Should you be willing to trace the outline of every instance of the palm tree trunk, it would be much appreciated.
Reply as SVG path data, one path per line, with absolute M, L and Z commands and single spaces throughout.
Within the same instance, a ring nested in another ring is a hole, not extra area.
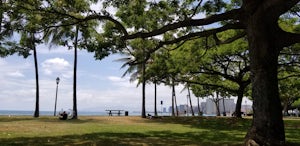
M 190 91 L 189 86 L 190 85 L 186 85 L 189 87 L 187 87 L 188 91 L 188 95 L 191 109 L 192 115 L 193 116 L 194 116 L 194 112 L 192 104 Z
M 176 116 L 179 116 L 178 106 L 177 105 L 176 94 L 175 89 L 175 85 L 173 83 L 174 89 L 173 87 L 174 91 L 174 99 L 176 112 Z
M 74 68 L 73 73 L 74 71 L 73 82 L 73 115 L 72 119 L 76 119 L 78 118 L 77 111 L 77 50 L 78 36 L 79 26 L 76 26 L 76 30 L 74 46 Z
M 223 116 L 227 116 L 226 115 L 225 103 L 224 99 L 225 101 L 225 97 L 223 97 Z
M 38 70 L 37 55 L 35 44 L 34 40 L 35 41 L 34 35 L 32 32 L 31 34 L 32 48 L 34 53 L 34 57 L 35 69 L 36 87 L 36 99 L 35 108 L 34 117 L 39 117 L 39 81 Z
M 198 110 L 198 116 L 202 115 L 201 114 L 200 105 L 200 101 L 198 96 L 197 98 Z
M 145 98 L 145 89 L 146 83 L 145 79 L 146 81 L 145 76 L 145 60 L 144 62 L 145 56 L 145 51 L 143 48 L 143 56 L 142 71 L 142 113 L 141 117 L 144 118 L 146 118 L 146 113 L 145 100 L 146 96 Z
M 158 116 L 157 111 L 157 84 L 155 80 L 154 85 L 154 92 L 155 96 L 154 101 L 154 115 L 157 116 Z
M 174 103 L 175 99 L 175 87 L 173 81 L 172 82 L 172 116 L 175 116 L 175 109 L 174 111 L 175 107 Z

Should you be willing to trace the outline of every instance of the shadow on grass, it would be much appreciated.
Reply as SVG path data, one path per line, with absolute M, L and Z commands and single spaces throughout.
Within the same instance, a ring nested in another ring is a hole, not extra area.
M 5 146 L 6 145 L 26 145 L 30 146 L 49 145 L 94 145 L 103 145 L 107 146 L 112 145 L 172 145 L 201 145 L 205 146 L 208 145 L 214 146 L 227 145 L 241 145 L 243 142 L 236 142 L 237 138 L 233 136 L 226 133 L 210 133 L 209 136 L 207 132 L 197 133 L 190 132 L 186 133 L 174 133 L 170 131 L 153 131 L 146 134 L 136 133 L 96 133 L 80 135 L 71 135 L 60 137 L 47 137 L 25 138 L 1 139 L 0 140 L 1 145 Z M 219 138 L 223 139 L 221 141 L 217 141 L 221 139 Z
M 133 132 L 101 132 L 78 135 L 70 135 L 51 137 L 29 137 L 7 138 L 0 139 L 0 146 L 23 145 L 33 146 L 48 145 L 54 146 L 65 145 L 103 145 L 107 146 L 112 145 L 174 145 L 179 145 L 220 146 L 225 145 L 229 146 L 242 145 L 244 139 L 245 133 L 250 126 L 251 122 L 251 119 L 222 118 L 210 117 L 165 117 L 161 119 L 146 119 L 142 121 L 145 122 L 163 124 L 179 124 L 193 128 L 199 129 L 199 131 L 180 132 L 173 132 L 172 130 L 150 131 L 141 133 Z M 300 141 L 298 139 L 300 136 L 300 127 L 298 121 L 285 121 L 287 144 L 289 146 L 293 146 L 300 145 Z M 77 124 L 83 124 L 89 122 L 102 122 L 97 119 L 83 119 L 62 121 L 52 117 L 53 118 L 40 118 L 39 121 L 50 122 L 65 122 Z M 20 120 L 36 120 L 33 118 L 22 118 L 18 119 L 14 119 L 15 121 Z M 1 122 L 7 122 L 5 121 L 0 121 Z
M 226 117 L 164 117 L 161 119 L 150 119 L 149 122 L 167 123 L 180 124 L 192 127 L 193 128 L 205 129 L 210 130 L 232 130 L 247 131 L 251 124 L 251 119 L 247 119 Z
M 44 117 L 40 117 L 36 118 L 28 116 L 16 116 L 8 117 L 0 116 L 0 123 L 3 122 L 12 122 L 27 121 L 31 121 L 35 122 L 33 121 L 40 122 L 49 122 L 53 123 L 54 122 L 61 123 L 65 122 L 70 123 L 80 124 L 85 123 L 95 122 L 99 122 L 99 120 L 91 119 L 83 119 L 85 120 L 77 119 L 72 119 L 64 120 L 60 120 L 59 117 L 50 117 L 48 116 Z

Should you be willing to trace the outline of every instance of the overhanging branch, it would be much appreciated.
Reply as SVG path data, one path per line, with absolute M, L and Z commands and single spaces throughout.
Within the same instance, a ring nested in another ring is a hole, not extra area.
M 166 25 L 159 29 L 144 33 L 145 32 L 139 32 L 134 34 L 128 35 L 126 35 L 125 34 L 124 39 L 130 40 L 128 39 L 142 38 L 146 38 L 159 35 L 171 30 L 173 30 L 184 27 L 198 26 L 202 26 L 212 24 L 216 22 L 224 21 L 229 20 L 239 20 L 240 15 L 242 10 L 240 9 L 235 9 L 221 14 L 213 15 L 203 19 L 189 19 L 182 21 Z

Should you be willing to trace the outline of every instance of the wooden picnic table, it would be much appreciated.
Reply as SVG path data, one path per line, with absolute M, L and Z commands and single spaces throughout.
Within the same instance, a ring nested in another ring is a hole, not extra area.
M 113 116 L 111 115 L 116 114 L 119 116 L 120 116 L 122 111 L 125 111 L 123 110 L 105 110 L 107 111 L 109 116 Z

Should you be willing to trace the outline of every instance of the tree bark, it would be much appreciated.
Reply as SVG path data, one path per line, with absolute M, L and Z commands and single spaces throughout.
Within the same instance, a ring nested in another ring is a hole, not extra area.
M 188 96 L 190 104 L 192 115 L 193 117 L 194 115 L 194 110 L 193 109 L 191 97 L 189 85 L 187 86 L 188 92 Z
M 74 68 L 73 73 L 74 71 L 73 80 L 73 115 L 72 119 L 76 119 L 78 118 L 77 109 L 77 52 L 78 36 L 79 26 L 76 26 L 76 30 L 74 46 Z
M 216 97 L 215 103 L 217 111 L 217 116 L 220 116 L 221 115 L 220 112 L 219 100 L 220 102 L 219 98 L 219 94 L 217 92 L 217 99 Z
M 174 102 L 175 104 L 176 116 L 179 116 L 179 113 L 177 103 L 176 95 L 175 88 L 175 84 L 173 84 L 173 88 Z
M 32 42 L 32 47 L 34 54 L 34 61 L 35 67 L 36 87 L 36 99 L 35 108 L 34 117 L 39 117 L 39 82 L 38 67 L 37 54 L 35 44 L 35 39 L 33 34 L 31 34 Z
M 225 103 L 224 99 L 225 101 L 225 97 L 222 98 L 223 104 L 223 116 L 226 116 L 226 112 Z
M 174 81 L 172 81 L 172 116 L 175 116 L 175 109 L 174 111 L 175 107 L 174 103 L 175 99 L 175 88 Z
M 289 116 L 288 109 L 288 102 L 286 101 L 284 101 L 283 110 L 284 116 Z
M 154 101 L 154 115 L 157 116 L 158 116 L 157 109 L 157 84 L 155 80 L 154 85 L 154 96 L 155 94 Z
M 246 145 L 251 145 L 251 143 L 262 145 L 285 145 L 285 139 L 284 126 L 282 118 L 282 112 L 281 103 L 279 97 L 278 81 L 277 76 L 278 54 L 281 49 L 278 45 L 276 41 L 281 41 L 277 38 L 280 33 L 277 21 L 273 21 L 274 17 L 270 17 L 265 14 L 271 14 L 265 10 L 261 8 L 257 10 L 250 17 L 247 26 L 247 30 L 249 46 L 250 58 L 251 75 L 252 87 L 253 109 L 254 114 L 251 127 L 248 132 L 245 139 Z
M 199 115 L 203 116 L 201 115 L 200 102 L 199 97 L 197 97 L 197 101 L 198 111 L 198 116 L 201 116 Z
M 235 110 L 234 115 L 234 116 L 238 118 L 242 118 L 241 109 L 242 102 L 243 96 L 243 92 L 245 91 L 238 91 L 238 96 Z
M 145 67 L 145 63 L 143 60 L 142 66 L 142 111 L 141 116 L 142 118 L 146 118 L 146 113 L 145 100 L 146 96 L 145 98 L 145 93 L 146 87 L 145 89 L 146 84 L 145 71 L 146 65 Z M 143 48 L 143 59 L 145 58 L 145 51 Z

